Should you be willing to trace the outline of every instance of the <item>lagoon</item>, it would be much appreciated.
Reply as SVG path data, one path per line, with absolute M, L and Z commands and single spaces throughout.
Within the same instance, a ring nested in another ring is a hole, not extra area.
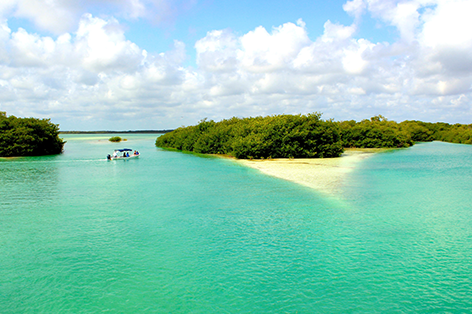
M 6 313 L 60 312 L 73 313 L 117 312 L 122 313 L 150 312 L 155 313 L 294 313 L 455 312 L 460 313 L 472 311 L 470 296 L 472 289 L 472 146 L 436 142 L 418 144 L 410 148 L 377 154 L 360 162 L 344 181 L 336 195 L 327 195 L 304 186 L 267 176 L 230 160 L 162 150 L 154 146 L 155 134 L 122 134 L 126 142 L 110 144 L 108 135 L 69 134 L 62 137 L 67 141 L 63 155 L 0 160 L 0 310 Z M 140 150 L 140 159 L 107 161 L 105 156 L 120 146 Z

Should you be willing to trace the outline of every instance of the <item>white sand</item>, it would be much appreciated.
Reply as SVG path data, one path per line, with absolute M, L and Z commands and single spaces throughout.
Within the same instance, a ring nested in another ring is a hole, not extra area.
M 324 193 L 331 194 L 335 194 L 338 189 L 342 184 L 347 174 L 353 170 L 363 159 L 373 155 L 373 153 L 381 151 L 381 149 L 347 149 L 343 155 L 339 158 L 311 159 L 281 159 L 259 160 L 237 160 L 238 163 L 260 170 L 262 173 L 297 183 L 317 190 Z

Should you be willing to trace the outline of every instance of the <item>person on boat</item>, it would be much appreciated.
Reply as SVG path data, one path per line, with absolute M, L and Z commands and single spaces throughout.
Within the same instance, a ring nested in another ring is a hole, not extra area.
M 137 151 L 135 151 L 135 155 L 139 155 L 139 152 Z
M 126 155 L 126 157 L 129 157 L 129 152 L 127 152 Z
M 126 157 L 126 152 L 123 152 L 123 157 Z
M 117 156 L 116 150 L 113 154 L 113 158 L 116 158 Z
M 109 153 L 107 156 L 107 160 L 111 160 L 111 155 Z

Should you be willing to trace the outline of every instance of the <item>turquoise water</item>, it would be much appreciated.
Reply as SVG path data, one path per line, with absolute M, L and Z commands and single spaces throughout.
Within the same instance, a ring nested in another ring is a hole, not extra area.
M 349 177 L 338 198 L 328 198 L 309 189 L 264 175 L 226 160 L 160 150 L 154 147 L 155 135 L 124 134 L 128 141 L 120 144 L 108 143 L 109 135 L 66 135 L 65 153 L 57 156 L 0 160 L 0 313 L 138 313 L 388 313 L 403 312 L 426 313 L 457 313 L 472 312 L 472 146 L 434 142 L 416 145 L 409 149 L 379 154 L 366 160 Z M 120 147 L 139 149 L 142 157 L 132 160 L 105 161 L 105 155 Z

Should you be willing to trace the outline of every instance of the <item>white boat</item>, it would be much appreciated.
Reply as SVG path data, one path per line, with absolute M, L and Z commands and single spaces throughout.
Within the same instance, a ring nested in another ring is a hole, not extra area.
M 108 160 L 126 160 L 136 158 L 140 157 L 139 156 L 139 152 L 135 150 L 134 153 L 132 149 L 129 149 L 125 148 L 123 149 L 115 149 L 112 155 L 108 154 L 107 157 Z

